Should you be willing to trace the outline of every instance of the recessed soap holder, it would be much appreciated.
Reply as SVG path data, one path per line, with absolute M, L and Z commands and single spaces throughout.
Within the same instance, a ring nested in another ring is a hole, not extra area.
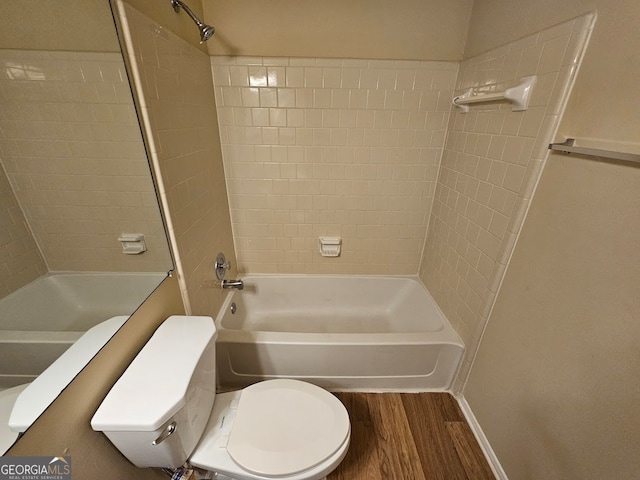
M 147 248 L 144 235 L 136 233 L 123 233 L 118 237 L 118 241 L 122 244 L 122 253 L 130 255 L 135 255 L 143 253 L 147 250 Z
M 320 254 L 324 257 L 339 257 L 341 250 L 341 245 L 342 241 L 340 237 L 319 237 L 319 250 Z

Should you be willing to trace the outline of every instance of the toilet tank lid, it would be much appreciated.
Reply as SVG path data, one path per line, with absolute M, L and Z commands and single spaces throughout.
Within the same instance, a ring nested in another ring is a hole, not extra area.
M 161 324 L 153 335 L 109 392 L 91 420 L 91 427 L 97 431 L 153 431 L 158 429 L 183 406 L 192 375 L 200 359 L 211 342 L 215 341 L 217 334 L 213 319 L 209 317 L 199 316 L 171 316 Z M 215 385 L 210 386 L 215 393 Z
M 12 409 L 8 423 L 11 430 L 15 432 L 24 432 L 45 410 L 57 397 L 60 393 L 109 340 L 127 320 L 129 316 L 116 316 L 102 322 L 88 330 L 67 350 L 19 394 Z

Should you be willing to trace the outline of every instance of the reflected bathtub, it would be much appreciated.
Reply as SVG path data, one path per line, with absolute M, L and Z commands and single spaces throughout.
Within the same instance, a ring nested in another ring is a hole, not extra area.
M 244 278 L 245 289 L 229 293 L 216 319 L 218 334 L 216 350 L 219 383 L 224 388 L 241 387 L 264 379 L 285 377 L 305 380 L 329 389 L 428 391 L 444 391 L 449 389 L 464 353 L 464 345 L 420 280 L 414 277 L 344 276 L 318 275 L 252 275 Z
M 49 273 L 0 300 L 0 388 L 7 388 L 32 381 L 76 341 L 88 329 L 109 318 L 120 315 L 130 315 L 166 276 L 166 273 Z

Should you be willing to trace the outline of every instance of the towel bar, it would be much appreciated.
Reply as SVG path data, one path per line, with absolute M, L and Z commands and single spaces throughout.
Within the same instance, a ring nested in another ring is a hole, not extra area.
M 501 100 L 506 100 L 512 103 L 512 111 L 522 111 L 527 110 L 533 87 L 536 81 L 537 76 L 529 76 L 521 79 L 521 83 L 514 87 L 505 90 L 501 92 L 481 93 L 474 93 L 474 88 L 470 88 L 462 94 L 453 98 L 453 104 L 457 107 L 464 113 L 469 111 L 469 104 Z
M 565 142 L 559 143 L 551 143 L 548 149 L 565 153 L 575 153 L 585 155 L 636 163 L 640 163 L 640 154 L 622 152 L 611 150 L 574 146 L 575 140 L 574 138 L 568 138 Z

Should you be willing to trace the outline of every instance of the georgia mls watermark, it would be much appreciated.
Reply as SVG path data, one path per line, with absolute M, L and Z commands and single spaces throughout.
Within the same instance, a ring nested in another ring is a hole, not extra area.
M 71 480 L 71 456 L 58 457 L 42 456 L 28 456 L 4 457 L 0 457 L 0 480 Z

